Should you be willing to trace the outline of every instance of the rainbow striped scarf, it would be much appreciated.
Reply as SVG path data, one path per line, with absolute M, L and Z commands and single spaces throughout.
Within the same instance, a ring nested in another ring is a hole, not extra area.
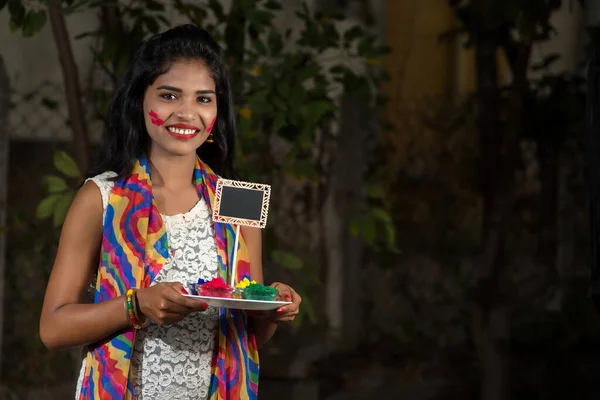
M 116 181 L 107 205 L 94 302 L 98 303 L 123 295 L 130 288 L 144 288 L 151 284 L 167 260 L 168 254 L 167 233 L 153 197 L 149 164 L 145 156 L 136 162 L 131 176 Z M 209 400 L 256 399 L 258 390 L 259 360 L 254 334 L 249 330 L 248 321 L 244 312 L 220 309 L 219 316 L 218 349 L 213 359 Z M 79 399 L 121 400 L 134 398 L 130 369 L 132 351 L 135 340 L 135 329 L 128 328 L 90 346 L 87 354 L 85 372 Z M 228 281 L 228 261 L 233 259 L 235 231 L 230 224 L 214 223 L 221 277 Z M 213 202 L 217 177 L 207 165 L 198 159 L 194 173 L 194 179 L 202 198 L 211 210 Z M 237 258 L 238 262 L 237 279 L 250 278 L 250 262 L 245 241 L 240 236 Z

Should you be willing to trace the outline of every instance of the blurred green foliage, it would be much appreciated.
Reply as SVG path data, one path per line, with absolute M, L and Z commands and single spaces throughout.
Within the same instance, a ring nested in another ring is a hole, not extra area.
M 93 38 L 92 52 L 94 62 L 106 79 L 96 78 L 89 89 L 91 104 L 100 120 L 106 114 L 114 89 L 118 86 L 130 64 L 133 55 L 144 39 L 169 27 L 173 14 L 208 30 L 225 49 L 238 117 L 239 134 L 235 165 L 243 180 L 271 182 L 276 177 L 294 180 L 298 187 L 315 188 L 322 184 L 325 175 L 329 172 L 323 162 L 327 148 L 318 144 L 336 140 L 331 133 L 340 117 L 340 94 L 353 93 L 362 97 L 365 107 L 373 108 L 381 98 L 377 90 L 386 78 L 382 68 L 382 58 L 389 50 L 376 36 L 360 26 L 347 24 L 343 15 L 312 12 L 304 3 L 294 14 L 296 29 L 282 27 L 275 22 L 282 15 L 283 1 L 248 0 L 236 1 L 226 10 L 218 0 L 196 2 L 176 0 L 167 7 L 165 3 L 151 0 L 120 1 L 116 0 L 63 0 L 61 4 L 64 17 L 84 12 L 96 12 L 101 20 L 96 28 L 75 34 L 76 40 Z M 83 175 L 69 155 L 61 151 L 55 154 L 54 165 L 61 174 L 44 176 L 43 181 L 48 195 L 38 204 L 36 216 L 42 219 L 51 218 L 56 227 L 61 225 Z M 357 216 L 351 228 L 353 234 L 362 236 L 373 250 L 396 249 L 395 228 L 383 198 L 383 190 L 375 179 L 370 179 L 369 194 L 364 212 Z M 303 312 L 313 323 L 319 318 L 308 295 L 319 282 L 319 272 L 298 249 L 279 249 L 275 240 L 266 259 L 291 271 L 302 270 L 304 307 Z M 26 3 L 10 0 L 8 4 L 11 30 L 29 37 L 41 31 L 46 22 L 46 6 L 50 0 L 39 0 Z M 286 150 L 274 157 L 273 143 Z M 109 81 L 110 85 L 96 83 Z M 270 207 L 278 207 L 277 201 Z

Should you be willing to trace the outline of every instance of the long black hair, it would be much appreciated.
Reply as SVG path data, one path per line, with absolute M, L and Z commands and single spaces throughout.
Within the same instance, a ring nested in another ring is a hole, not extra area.
M 214 143 L 205 142 L 196 152 L 217 174 L 227 177 L 233 177 L 233 154 L 235 145 L 236 125 L 232 95 L 222 49 L 207 31 L 190 24 L 186 24 L 171 29 L 150 38 L 138 49 L 122 85 L 115 93 L 106 117 L 104 138 L 100 151 L 87 174 L 88 178 L 107 171 L 113 171 L 124 177 L 130 175 L 135 162 L 140 155 L 148 150 L 150 139 L 145 126 L 143 110 L 143 101 L 146 90 L 161 75 L 167 72 L 174 63 L 181 60 L 200 59 L 204 61 L 211 71 L 215 82 L 217 103 L 217 118 L 212 130 Z

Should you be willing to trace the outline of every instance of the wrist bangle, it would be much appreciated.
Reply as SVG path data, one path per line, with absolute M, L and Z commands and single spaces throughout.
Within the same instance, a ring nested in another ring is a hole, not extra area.
M 135 289 L 129 289 L 126 293 L 125 300 L 127 311 L 128 318 L 132 326 L 136 329 L 140 329 L 141 327 L 135 315 L 134 308 L 133 300 L 135 293 Z
M 141 327 L 145 327 L 149 324 L 149 320 L 141 311 L 138 306 L 138 302 L 137 295 L 138 294 L 137 290 L 136 290 L 133 296 L 133 305 L 134 315 Z M 138 312 L 139 309 L 139 314 Z

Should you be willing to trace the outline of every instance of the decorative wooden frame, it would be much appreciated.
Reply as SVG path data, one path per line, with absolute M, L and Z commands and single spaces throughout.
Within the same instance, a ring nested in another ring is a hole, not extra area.
M 271 189 L 270 185 L 264 184 L 246 182 L 219 178 L 216 186 L 214 203 L 213 208 L 213 221 L 253 227 L 265 228 L 267 220 Z M 260 191 L 264 192 L 262 206 L 260 221 L 231 217 L 223 216 L 219 215 L 221 203 L 222 190 L 224 186 L 230 187 L 247 189 Z

